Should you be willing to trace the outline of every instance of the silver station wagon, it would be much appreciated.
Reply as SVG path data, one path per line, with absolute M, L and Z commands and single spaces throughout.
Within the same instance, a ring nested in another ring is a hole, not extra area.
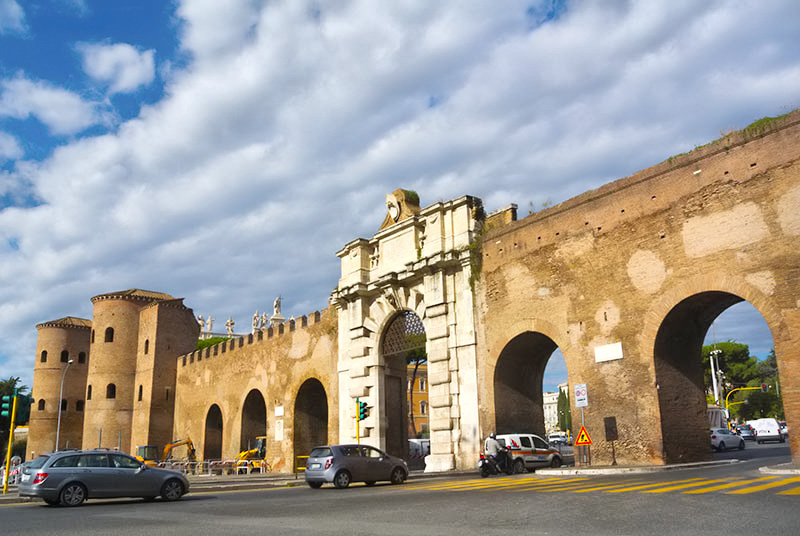
M 305 478 L 308 485 L 313 488 L 319 488 L 325 483 L 332 482 L 336 488 L 347 488 L 351 482 L 364 482 L 369 486 L 373 485 L 378 481 L 389 481 L 394 484 L 402 484 L 408 476 L 408 467 L 404 460 L 390 455 L 374 447 L 363 445 L 333 445 L 316 447 L 312 450 L 307 461 L 305 472 Z
M 43 499 L 49 505 L 77 506 L 90 498 L 142 497 L 146 500 L 152 500 L 158 496 L 167 501 L 179 500 L 189 489 L 189 482 L 183 474 L 175 471 L 148 467 L 134 458 L 125 454 L 105 449 L 89 450 L 67 450 L 39 456 L 24 469 L 18 489 L 19 496 Z

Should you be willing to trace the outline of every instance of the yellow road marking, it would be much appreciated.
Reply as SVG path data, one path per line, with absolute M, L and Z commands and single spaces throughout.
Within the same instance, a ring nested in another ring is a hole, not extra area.
M 704 486 L 710 484 L 721 482 L 729 482 L 732 478 L 724 478 L 722 479 L 708 480 L 699 482 L 687 483 L 670 486 L 662 488 L 643 490 L 642 493 L 661 493 L 683 489 Z
M 600 490 L 604 490 L 624 486 L 636 485 L 641 484 L 646 481 L 624 481 L 622 482 L 617 482 L 613 484 L 609 484 L 607 485 L 581 489 L 570 491 L 573 493 L 583 493 Z
M 739 489 L 731 491 L 725 492 L 727 494 L 747 494 L 768 489 L 785 485 L 794 482 L 800 481 L 800 477 L 792 477 L 759 485 L 746 488 Z
M 671 482 L 663 482 L 654 484 L 650 484 L 642 485 L 638 486 L 626 487 L 619 489 L 606 490 L 605 493 L 618 493 L 638 490 L 657 487 L 671 484 L 675 484 L 687 482 L 691 482 L 700 480 L 700 478 L 694 478 L 688 479 L 675 481 Z
M 788 490 L 785 490 L 777 493 L 777 494 L 784 495 L 800 495 L 800 487 L 796 487 Z
M 741 480 L 720 485 L 686 491 L 682 492 L 685 494 L 700 494 L 718 491 L 735 487 L 737 487 L 757 482 L 768 480 L 773 480 L 778 477 L 772 476 L 762 477 L 754 479 L 745 480 Z
M 433 484 L 422 484 L 411 487 L 405 489 L 421 489 L 433 491 L 453 489 L 479 489 L 489 487 L 501 487 L 518 485 L 521 483 L 526 484 L 536 480 L 542 480 L 538 477 L 525 477 L 527 478 L 508 480 L 489 480 L 485 479 L 460 481 L 451 481 Z M 554 480 L 552 477 L 544 480 L 548 482 Z
M 539 491 L 563 488 L 570 488 L 581 485 L 585 485 L 588 478 L 580 478 L 578 479 L 572 479 L 567 481 L 549 482 L 539 484 L 525 487 L 520 487 L 514 491 L 532 491 L 534 490 Z

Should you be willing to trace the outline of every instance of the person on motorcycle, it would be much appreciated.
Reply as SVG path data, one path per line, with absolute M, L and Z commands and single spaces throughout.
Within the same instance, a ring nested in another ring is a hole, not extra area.
M 484 452 L 494 460 L 498 468 L 498 471 L 505 471 L 505 448 L 497 441 L 495 432 L 491 432 L 485 441 L 484 448 Z

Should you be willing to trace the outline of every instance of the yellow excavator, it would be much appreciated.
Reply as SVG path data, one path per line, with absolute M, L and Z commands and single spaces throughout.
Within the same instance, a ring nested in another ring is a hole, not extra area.
M 257 436 L 255 448 L 242 451 L 234 458 L 236 473 L 245 472 L 250 468 L 256 468 L 260 469 L 265 465 L 267 437 L 265 436 Z
M 187 448 L 186 460 L 192 462 L 196 461 L 196 451 L 191 438 L 187 438 L 173 441 L 164 446 L 159 459 L 158 450 L 156 446 L 149 445 L 145 446 L 138 446 L 136 452 L 136 458 L 149 466 L 155 466 L 161 462 L 168 461 L 172 456 L 172 452 L 174 448 L 185 445 Z

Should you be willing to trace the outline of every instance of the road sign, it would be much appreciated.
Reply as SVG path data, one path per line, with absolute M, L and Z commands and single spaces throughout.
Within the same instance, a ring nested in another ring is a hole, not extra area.
M 575 407 L 588 407 L 587 384 L 577 384 L 574 389 L 575 395 Z
M 576 438 L 574 445 L 577 446 L 587 446 L 592 444 L 592 441 L 589 436 L 584 426 L 582 426 Z

